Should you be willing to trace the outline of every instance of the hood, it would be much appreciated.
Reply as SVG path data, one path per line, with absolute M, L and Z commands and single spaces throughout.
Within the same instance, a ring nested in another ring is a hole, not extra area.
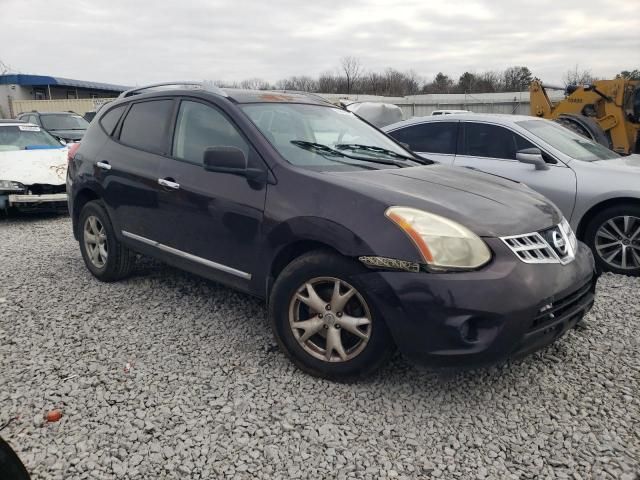
M 379 200 L 385 201 L 390 205 L 407 206 L 422 209 L 455 220 L 481 236 L 492 237 L 521 234 L 541 230 L 558 224 L 562 217 L 560 211 L 547 199 L 523 184 L 492 175 L 460 168 L 437 165 L 431 166 L 339 173 L 335 174 L 356 183 L 378 187 L 377 195 Z
M 619 170 L 632 171 L 636 171 L 640 172 L 640 154 L 634 154 L 627 156 L 622 156 L 617 158 L 605 160 L 600 160 L 592 162 L 585 162 L 602 167 L 611 168 Z
M 67 159 L 67 148 L 57 148 L 55 149 L 29 150 L 9 151 L 0 151 L 0 179 L 5 180 L 19 182 L 25 185 L 42 184 L 57 185 L 62 185 L 66 182 Z
M 61 138 L 67 140 L 75 140 L 73 141 L 81 140 L 87 130 L 46 130 L 57 138 Z

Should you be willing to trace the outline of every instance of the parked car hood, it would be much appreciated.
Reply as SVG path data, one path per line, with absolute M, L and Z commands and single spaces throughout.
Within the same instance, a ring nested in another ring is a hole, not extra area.
M 548 228 L 559 223 L 562 217 L 560 211 L 547 199 L 523 184 L 481 172 L 475 172 L 467 169 L 437 165 L 431 166 L 351 172 L 337 174 L 352 181 L 379 187 L 378 199 L 387 201 L 389 205 L 398 205 L 415 207 L 450 218 L 466 226 L 480 236 L 495 237 L 527 233 Z
M 67 165 L 67 148 L 55 148 L 53 149 L 6 151 L 0 151 L 0 179 L 17 182 L 27 185 L 39 184 L 60 185 L 65 185 Z
M 50 133 L 56 137 L 61 138 L 67 140 L 71 140 L 75 141 L 77 140 L 81 140 L 87 130 L 46 130 Z
M 640 154 L 632 154 L 632 155 L 620 157 L 612 159 L 595 161 L 589 163 L 603 167 L 610 168 L 619 169 L 629 171 L 631 170 L 636 171 L 640 171 Z

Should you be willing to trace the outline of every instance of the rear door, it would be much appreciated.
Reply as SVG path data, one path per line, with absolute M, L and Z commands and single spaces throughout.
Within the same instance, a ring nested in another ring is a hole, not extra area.
M 543 155 L 547 161 L 549 170 L 536 170 L 533 165 L 520 162 L 516 158 L 516 151 L 528 148 L 541 148 L 529 141 L 516 132 L 501 125 L 467 121 L 463 121 L 460 125 L 458 152 L 455 158 L 455 166 L 466 167 L 494 174 L 527 184 L 528 186 L 549 198 L 559 207 L 567 218 L 571 218 L 572 211 L 575 203 L 576 183 L 575 173 L 563 163 L 554 159 L 550 155 L 543 151 Z
M 459 121 L 438 121 L 436 122 L 428 122 L 410 125 L 388 133 L 398 141 L 409 145 L 410 149 L 416 153 L 426 158 L 448 165 L 452 165 L 455 159 Z
M 207 275 L 214 276 L 222 274 L 225 280 L 250 280 L 259 250 L 259 239 L 266 195 L 266 185 L 253 183 L 243 176 L 226 173 L 206 171 L 203 167 L 203 155 L 206 147 L 223 146 L 236 147 L 243 151 L 250 167 L 266 169 L 266 165 L 239 129 L 224 111 L 211 103 L 193 98 L 182 98 L 177 110 L 170 158 L 163 159 L 157 178 L 164 184 L 159 191 L 159 207 L 163 213 L 162 230 L 156 240 L 172 249 L 173 254 L 201 267 L 207 268 Z
M 175 101 L 169 97 L 151 100 L 134 102 L 128 108 L 120 106 L 110 110 L 100 119 L 101 127 L 108 133 L 113 129 L 113 140 L 106 143 L 96 158 L 96 175 L 103 187 L 104 200 L 120 234 L 130 237 L 132 235 L 153 239 L 158 236 L 158 225 L 161 220 L 161 213 L 158 209 L 158 166 L 170 148 L 170 127 Z M 124 112 L 123 119 L 116 118 Z

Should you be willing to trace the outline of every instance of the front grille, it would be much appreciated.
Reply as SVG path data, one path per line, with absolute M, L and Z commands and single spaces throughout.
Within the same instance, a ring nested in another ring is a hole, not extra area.
M 573 316 L 578 314 L 582 315 L 587 308 L 593 303 L 594 295 L 594 285 L 591 280 L 580 288 L 572 293 L 556 301 L 550 302 L 541 308 L 532 322 L 529 329 L 530 332 L 552 326 L 565 321 Z
M 35 195 L 53 194 L 62 193 L 66 193 L 66 185 L 35 184 L 33 184 L 28 186 L 29 193 Z
M 558 263 L 551 248 L 542 236 L 538 232 L 532 233 L 509 237 L 503 237 L 502 239 L 506 244 L 516 255 L 519 259 L 526 263 Z
M 572 261 L 575 257 L 575 248 L 577 243 L 575 237 L 567 223 L 564 228 L 563 224 L 537 232 L 533 232 L 524 234 L 505 237 L 500 238 L 513 252 L 520 260 L 526 263 L 557 263 L 566 264 Z

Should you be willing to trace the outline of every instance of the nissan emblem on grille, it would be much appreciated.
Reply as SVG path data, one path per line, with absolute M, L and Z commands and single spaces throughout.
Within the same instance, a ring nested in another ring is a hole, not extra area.
M 559 227 L 555 227 L 546 231 L 542 232 L 543 236 L 548 243 L 554 250 L 559 257 L 564 258 L 569 252 L 569 247 L 567 239 L 566 239 L 563 231 Z
M 561 224 L 543 231 L 505 237 L 500 238 L 513 252 L 520 260 L 526 263 L 559 263 L 566 264 L 572 261 L 575 257 L 575 238 L 570 239 L 573 235 L 568 225 L 563 229 Z

